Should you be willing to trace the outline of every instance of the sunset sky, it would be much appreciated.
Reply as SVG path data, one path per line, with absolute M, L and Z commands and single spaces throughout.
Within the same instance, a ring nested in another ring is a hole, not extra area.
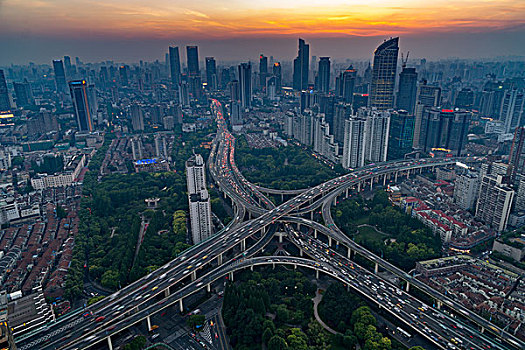
M 345 52 L 339 46 L 346 42 L 351 46 L 356 43 L 363 43 L 359 48 L 373 48 L 382 37 L 399 36 L 408 43 L 426 43 L 429 49 L 420 50 L 420 55 L 437 56 L 445 45 L 450 44 L 450 56 L 480 55 L 485 57 L 503 55 L 525 55 L 525 46 L 513 40 L 525 40 L 525 0 L 369 0 L 365 1 L 349 0 L 266 0 L 260 1 L 238 0 L 225 1 L 199 0 L 187 1 L 173 0 L 0 0 L 0 45 L 11 49 L 0 55 L 0 65 L 19 60 L 46 61 L 49 55 L 86 55 L 91 60 L 112 58 L 126 60 L 141 57 L 146 59 L 163 58 L 163 45 L 193 43 L 222 49 L 221 52 L 208 52 L 220 58 L 229 59 L 236 55 L 240 46 L 246 46 L 246 51 L 273 50 L 267 54 L 291 56 L 295 49 L 280 51 L 280 44 L 291 42 L 299 36 L 320 43 L 319 47 L 332 43 L 336 45 L 328 54 L 341 57 L 364 57 L 369 53 Z M 315 44 L 311 53 L 316 54 Z M 323 39 L 330 39 L 323 45 Z

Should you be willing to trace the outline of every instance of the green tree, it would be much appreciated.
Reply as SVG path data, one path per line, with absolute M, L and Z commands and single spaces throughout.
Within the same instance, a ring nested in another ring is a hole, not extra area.
M 204 325 L 205 321 L 205 316 L 203 315 L 191 315 L 187 320 L 188 327 L 192 328 L 192 329 L 196 330 L 200 328 Z
M 268 345 L 268 350 L 284 350 L 288 349 L 288 346 L 285 340 L 279 336 L 275 335 L 269 340 Z
M 57 205 L 56 208 L 56 214 L 59 219 L 63 219 L 63 218 L 67 217 L 67 213 L 65 209 L 60 205 Z

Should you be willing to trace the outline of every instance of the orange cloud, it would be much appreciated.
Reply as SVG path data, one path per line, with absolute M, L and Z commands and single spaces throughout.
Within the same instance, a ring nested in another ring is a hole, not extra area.
M 368 0 L 364 5 L 362 1 L 334 0 L 329 2 L 322 0 L 270 0 L 258 2 L 235 0 L 220 2 L 212 0 L 196 0 L 191 2 L 176 0 L 151 0 L 145 3 L 138 0 L 92 0 L 4 0 L 0 12 L 0 32 L 40 34 L 63 36 L 77 36 L 81 35 L 144 38 L 215 38 L 295 35 L 320 36 L 360 36 L 393 35 L 427 32 L 442 32 L 465 31 L 479 32 L 514 28 L 525 25 L 525 2 L 510 0 L 435 0 L 430 4 L 423 5 L 418 0 Z

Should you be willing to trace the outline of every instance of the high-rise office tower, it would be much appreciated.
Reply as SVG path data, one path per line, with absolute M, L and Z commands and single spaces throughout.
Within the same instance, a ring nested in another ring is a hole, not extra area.
M 397 109 L 401 109 L 406 111 L 413 116 L 415 108 L 417 89 L 417 78 L 418 76 L 415 68 L 407 68 L 404 63 L 400 74 L 399 83 L 397 98 Z
M 119 67 L 119 77 L 121 85 L 126 86 L 129 84 L 129 66 L 125 65 L 123 65 Z
M 505 90 L 504 87 L 503 82 L 494 82 L 490 81 L 486 83 L 482 92 L 480 107 L 480 116 L 485 117 L 496 119 L 499 117 L 500 112 L 504 94 Z
M 77 126 L 79 131 L 88 132 L 92 132 L 93 130 L 94 107 L 92 106 L 93 102 L 93 94 L 89 90 L 90 88 L 85 80 L 78 80 L 69 82 L 69 87 L 74 109 L 77 122 Z
M 404 159 L 405 154 L 412 152 L 414 125 L 415 118 L 405 110 L 400 110 L 391 113 L 390 118 L 390 127 L 389 138 L 388 153 L 387 160 Z
M 187 188 L 190 211 L 190 220 L 193 243 L 196 244 L 208 238 L 213 232 L 210 200 L 206 187 L 205 164 L 202 156 L 197 154 L 191 157 L 186 163 Z
M 15 93 L 17 106 L 20 107 L 28 106 L 33 104 L 33 96 L 31 86 L 27 80 L 23 82 L 14 82 L 13 85 Z
M 294 59 L 293 66 L 293 88 L 296 90 L 303 90 L 307 89 L 308 85 L 309 67 L 309 45 L 305 43 L 304 39 L 299 39 L 298 56 Z
M 511 183 L 515 183 L 519 181 L 523 174 L 525 174 L 525 127 L 516 127 L 512 144 L 509 157 L 510 177 Z
M 169 58 L 169 65 L 171 80 L 174 89 L 178 89 L 179 85 L 181 81 L 181 66 L 180 61 L 179 48 L 177 47 L 171 47 L 170 45 L 168 54 Z
M 243 111 L 242 107 L 239 102 L 232 102 L 230 106 L 230 123 L 234 131 L 239 131 L 243 126 Z
M 199 63 L 198 54 L 198 47 L 196 46 L 186 46 L 187 56 L 187 60 L 188 74 L 193 76 L 200 75 Z
M 482 177 L 479 189 L 475 215 L 478 218 L 499 232 L 503 232 L 506 228 L 515 192 L 503 183 L 503 178 L 500 174 L 495 176 L 487 175 Z
M 524 104 L 525 100 L 523 91 L 519 89 L 513 88 L 505 91 L 502 102 L 500 116 L 499 120 L 504 124 L 504 133 L 513 133 L 516 127 L 521 126 L 521 119 L 524 109 Z
M 273 65 L 273 75 L 276 79 L 275 83 L 276 87 L 276 92 L 279 93 L 281 89 L 282 85 L 282 79 L 281 66 L 280 62 L 275 62 Z
M 352 109 L 350 105 L 342 103 L 335 104 L 334 116 L 332 126 L 333 133 L 335 141 L 342 145 L 344 141 L 345 120 L 351 115 Z
M 238 66 L 239 72 L 239 89 L 240 95 L 239 97 L 243 108 L 249 108 L 251 105 L 252 94 L 251 67 L 251 63 L 242 63 Z
M 397 65 L 399 46 L 399 38 L 395 37 L 385 41 L 376 49 L 374 53 L 372 77 L 370 92 L 370 107 L 374 107 L 380 110 L 392 109 L 394 105 L 394 90 L 395 86 Z
M 187 82 L 186 81 L 182 81 L 179 85 L 179 103 L 185 108 L 190 107 L 190 97 L 189 92 L 190 88 Z
M 259 58 L 259 74 L 260 82 L 259 82 L 261 89 L 265 90 L 266 86 L 266 79 L 268 76 L 268 58 L 262 54 L 261 54 Z
M 471 90 L 473 89 L 468 88 L 464 88 L 459 91 L 458 91 L 456 96 L 455 98 L 454 107 L 457 108 L 468 109 L 468 110 L 472 109 L 472 108 L 474 104 L 474 91 Z
M 417 99 L 414 111 L 415 119 L 414 133 L 413 148 L 420 148 L 421 146 L 420 133 L 423 114 L 425 108 L 436 107 L 440 106 L 441 102 L 441 88 L 437 86 L 427 85 L 427 80 L 422 80 L 418 86 Z
M 351 104 L 353 103 L 353 97 L 357 72 L 351 64 L 345 71 L 341 73 L 340 78 L 340 89 L 339 96 L 342 97 L 344 102 Z
M 64 67 L 62 60 L 53 60 L 53 66 L 55 78 L 55 80 L 57 92 L 61 93 L 65 93 L 67 92 L 67 88 L 66 77 Z
M 231 101 L 239 101 L 240 99 L 240 85 L 238 80 L 231 80 L 229 84 L 229 89 Z
M 217 90 L 218 78 L 217 80 L 216 60 L 212 57 L 207 57 L 205 58 L 206 66 L 206 72 L 207 88 L 212 91 L 213 91 Z
M 328 57 L 320 57 L 318 68 L 318 85 L 317 90 L 318 90 L 325 93 L 329 93 L 330 87 L 330 58 Z
M 441 148 L 448 149 L 454 156 L 461 156 L 464 152 L 464 148 L 467 143 L 467 138 L 470 121 L 470 113 L 464 110 L 453 110 L 434 108 L 424 110 L 421 124 L 419 145 L 424 152 L 428 152 L 435 148 Z
M 4 73 L 4 71 L 0 69 L 0 112 L 7 111 L 11 109 L 11 105 L 10 101 L 9 92 L 7 86 L 6 79 Z
M 143 131 L 144 129 L 144 118 L 142 108 L 137 104 L 133 104 L 130 108 L 130 110 L 132 125 L 134 131 Z
M 71 64 L 71 60 L 70 56 L 64 56 L 64 63 L 66 75 L 69 78 L 67 79 L 71 79 L 73 74 L 72 66 Z

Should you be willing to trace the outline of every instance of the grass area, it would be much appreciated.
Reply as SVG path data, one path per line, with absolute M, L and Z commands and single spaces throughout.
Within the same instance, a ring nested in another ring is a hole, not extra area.
M 367 226 L 361 226 L 363 227 L 358 227 L 358 229 L 359 233 L 355 236 L 355 241 L 359 243 L 360 243 L 366 240 L 374 241 L 379 243 L 383 243 L 385 239 L 390 238 L 391 236 L 377 232 L 374 228 Z

